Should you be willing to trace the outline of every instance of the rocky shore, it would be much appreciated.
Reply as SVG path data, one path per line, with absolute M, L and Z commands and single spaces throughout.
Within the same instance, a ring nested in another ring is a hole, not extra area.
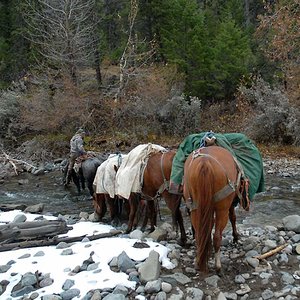
M 240 230 L 240 239 L 237 245 L 232 243 L 231 230 L 227 230 L 223 238 L 222 249 L 222 274 L 216 274 L 214 270 L 214 260 L 210 260 L 210 270 L 208 274 L 201 274 L 194 269 L 195 247 L 194 241 L 190 235 L 189 247 L 181 247 L 176 241 L 176 234 L 169 223 L 162 223 L 153 233 L 146 235 L 138 229 L 127 235 L 121 235 L 120 239 L 125 237 L 139 240 L 135 247 L 147 247 L 148 239 L 159 242 L 169 249 L 168 257 L 176 268 L 166 269 L 161 266 L 158 253 L 152 250 L 148 258 L 143 262 L 137 262 L 129 258 L 125 252 L 113 258 L 109 264 L 111 269 L 115 272 L 124 272 L 128 274 L 129 280 L 136 282 L 136 289 L 131 289 L 119 285 L 112 289 L 93 289 L 83 296 L 78 288 L 73 288 L 72 280 L 66 279 L 59 294 L 49 294 L 40 298 L 38 289 L 53 284 L 55 279 L 49 274 L 43 274 L 43 270 L 39 270 L 41 274 L 33 274 L 25 270 L 19 283 L 14 288 L 10 300 L 16 298 L 26 300 L 34 299 L 53 300 L 65 300 L 72 299 L 97 300 L 148 299 L 159 300 L 170 299 L 174 300 L 229 299 L 235 300 L 256 299 L 271 299 L 288 300 L 300 298 L 300 215 L 294 215 L 283 218 L 281 227 L 265 226 L 265 228 L 251 228 Z M 84 261 L 74 261 L 74 270 L 69 270 L 74 276 L 80 271 L 94 272 L 97 267 L 97 261 L 93 259 L 92 252 L 90 258 Z M 72 255 L 74 243 L 61 243 L 56 246 L 57 249 L 63 249 L 62 255 Z M 0 273 L 9 272 L 10 266 L 13 262 L 9 262 L 5 265 L 0 265 Z M 265 258 L 260 256 L 269 252 L 281 245 L 283 249 Z M 4 292 L 9 280 L 1 280 L 0 285 L 0 295 Z M 89 247 L 89 241 L 85 239 L 82 243 Z M 22 259 L 26 259 L 29 255 L 24 254 Z M 38 255 L 43 255 L 42 251 L 37 251 Z M 82 217 L 81 222 L 85 221 Z
M 60 294 L 51 294 L 43 296 L 42 300 L 66 300 L 70 299 L 99 300 L 144 299 L 159 300 L 170 299 L 174 300 L 189 299 L 221 300 L 226 299 L 238 300 L 255 299 L 263 300 L 272 299 L 286 300 L 300 299 L 300 217 L 298 211 L 293 215 L 287 216 L 282 221 L 280 226 L 274 227 L 267 224 L 263 227 L 245 227 L 245 225 L 237 224 L 241 240 L 233 245 L 230 226 L 224 233 L 221 252 L 222 274 L 215 274 L 213 258 L 210 262 L 209 274 L 201 274 L 194 269 L 195 245 L 188 222 L 186 227 L 189 237 L 189 243 L 187 247 L 182 247 L 177 243 L 175 233 L 168 223 L 163 223 L 150 235 L 146 235 L 137 229 L 129 235 L 119 236 L 139 239 L 146 248 L 148 237 L 164 245 L 169 249 L 169 258 L 176 267 L 170 270 L 162 268 L 157 254 L 152 252 L 148 259 L 142 263 L 133 261 L 124 253 L 110 262 L 110 268 L 117 272 L 126 272 L 131 280 L 136 282 L 136 289 L 132 290 L 123 286 L 118 286 L 113 289 L 95 289 L 82 296 L 79 290 L 72 288 L 72 282 L 66 280 Z M 41 299 L 35 286 L 51 285 L 55 279 L 51 278 L 51 274 L 42 275 L 37 278 L 36 274 L 26 273 L 25 269 L 22 275 L 24 286 L 20 283 L 15 289 L 10 299 Z M 283 177 L 300 177 L 300 158 L 278 158 L 264 157 L 264 163 L 265 173 Z M 45 174 L 60 168 L 61 160 L 52 163 L 42 164 L 37 168 L 30 171 L 35 175 Z M 259 258 L 264 254 L 280 247 L 284 248 L 265 258 Z M 0 298 L 8 283 L 3 279 L 0 283 Z M 0 273 L 9 272 L 9 264 L 0 265 Z M 72 251 L 72 243 L 64 246 L 66 251 Z M 81 216 L 81 221 L 91 220 L 91 216 Z M 81 268 L 85 262 L 79 261 L 73 263 Z M 85 263 L 86 271 L 93 271 L 92 267 Z M 34 275 L 37 281 L 33 281 L 30 289 L 30 282 Z M 5 170 L 12 171 L 5 162 Z M 2 184 L 6 183 L 2 172 Z

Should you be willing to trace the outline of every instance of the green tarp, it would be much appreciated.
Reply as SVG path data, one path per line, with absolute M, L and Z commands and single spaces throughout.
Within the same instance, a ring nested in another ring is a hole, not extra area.
M 262 158 L 260 152 L 250 139 L 243 134 L 239 133 L 227 133 L 225 134 L 213 133 L 213 136 L 216 137 L 216 144 L 230 151 L 235 156 L 242 167 L 245 175 L 250 182 L 249 189 L 249 198 L 251 201 L 256 193 L 264 191 L 264 175 Z M 202 146 L 202 139 L 208 134 L 205 132 L 196 134 L 192 134 L 186 137 L 180 145 L 173 160 L 171 176 L 171 181 L 176 184 L 180 184 L 182 183 L 184 168 L 184 163 L 190 153 Z

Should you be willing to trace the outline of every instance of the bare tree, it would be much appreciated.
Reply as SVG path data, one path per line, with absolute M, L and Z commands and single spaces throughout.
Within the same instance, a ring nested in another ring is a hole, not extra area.
M 27 38 L 35 45 L 38 52 L 52 64 L 66 69 L 69 73 L 74 83 L 77 84 L 78 66 L 86 64 L 93 64 L 95 61 L 95 55 L 96 51 L 95 38 L 93 34 L 95 31 L 95 18 L 93 18 L 93 13 L 95 6 L 95 0 L 25 0 L 25 6 L 23 10 L 23 16 L 27 26 Z
M 138 75 L 138 69 L 149 62 L 154 55 L 156 51 L 156 46 L 155 41 L 151 41 L 148 46 L 149 51 L 140 51 L 141 45 L 145 45 L 145 41 L 139 41 L 138 35 L 135 31 L 136 19 L 138 13 L 139 7 L 139 0 L 130 0 L 130 9 L 128 17 L 128 29 L 126 33 L 128 37 L 127 36 L 127 41 L 120 59 L 119 64 L 119 87 L 117 92 L 115 96 L 115 101 L 117 101 L 129 80 L 130 78 Z

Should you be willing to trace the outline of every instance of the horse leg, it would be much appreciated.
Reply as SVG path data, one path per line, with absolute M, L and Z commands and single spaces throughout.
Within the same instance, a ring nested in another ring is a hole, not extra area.
M 84 176 L 82 172 L 82 170 L 80 170 L 79 173 L 79 178 L 81 185 L 82 189 L 84 190 L 86 186 L 85 185 L 85 180 Z
M 235 210 L 233 205 L 232 204 L 229 210 L 229 217 L 232 227 L 233 242 L 236 243 L 238 242 L 239 236 L 238 231 L 237 233 L 236 222 L 236 217 Z
M 94 192 L 93 185 L 93 183 L 89 182 L 88 183 L 88 189 L 91 196 L 93 196 Z
M 107 210 L 104 194 L 96 194 L 96 192 L 93 196 L 93 203 L 94 211 L 99 217 L 100 221 L 101 221 L 105 214 Z
M 167 195 L 165 196 L 164 196 L 166 204 L 171 211 L 172 215 L 172 219 L 173 227 L 175 227 L 177 233 L 178 226 L 179 224 L 180 234 L 180 239 L 179 244 L 182 246 L 186 244 L 187 239 L 183 220 L 182 213 L 180 209 L 181 200 L 181 196 L 175 195 L 176 198 L 174 200 L 174 195 L 171 195 L 171 197 Z
M 73 181 L 77 188 L 78 194 L 82 193 L 81 192 L 80 178 L 79 177 L 77 173 L 73 170 L 71 172 L 71 176 Z
M 157 215 L 156 202 L 152 200 L 148 200 L 146 203 L 145 212 L 145 214 L 142 228 L 145 229 L 147 225 L 148 219 L 150 219 L 150 233 L 154 231 L 157 224 Z
M 181 210 L 180 209 L 180 205 L 179 205 L 176 210 L 176 221 L 179 226 L 180 230 L 180 236 L 181 234 L 180 242 L 179 242 L 181 246 L 184 246 L 186 243 L 187 239 L 185 230 L 184 223 Z
M 141 228 L 141 232 L 142 230 L 143 232 L 147 229 L 146 228 L 148 221 L 149 217 L 148 212 L 148 202 L 145 201 L 147 200 L 141 200 L 140 205 L 140 211 L 141 215 L 143 215 L 144 216 Z
M 225 228 L 228 221 L 228 216 L 226 212 L 222 211 L 218 211 L 216 212 L 215 223 L 215 230 L 213 238 L 213 242 L 215 254 L 215 265 L 217 273 L 221 273 L 221 258 L 220 260 L 221 253 L 220 251 L 222 239 L 222 235 L 224 228 Z
M 118 211 L 118 201 L 119 201 L 117 197 L 112 198 L 107 194 L 106 196 L 105 194 L 107 205 L 108 203 L 110 214 L 110 220 L 112 225 L 117 226 L 119 224 Z
M 134 219 L 133 224 L 133 228 L 137 228 L 138 225 L 141 218 L 145 213 L 145 209 L 146 205 L 144 201 L 142 199 L 137 205 L 136 213 Z
M 150 224 L 150 232 L 152 232 L 154 231 L 156 226 L 157 226 L 157 212 L 158 214 L 157 206 L 157 202 L 158 200 L 154 201 L 150 201 L 151 203 L 151 205 L 149 207 Z M 147 204 L 149 205 L 149 201 Z
M 138 206 L 138 203 L 136 195 L 130 195 L 129 200 L 128 198 L 130 208 L 129 219 L 127 228 L 126 233 L 128 233 L 132 231 L 133 226 Z

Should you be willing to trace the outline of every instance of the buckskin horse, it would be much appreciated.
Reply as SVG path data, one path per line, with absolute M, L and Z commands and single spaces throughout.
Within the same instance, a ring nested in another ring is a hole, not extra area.
M 166 152 L 159 152 L 152 154 L 149 158 L 143 174 L 143 183 L 140 195 L 142 201 L 146 201 L 146 217 L 143 223 L 143 228 L 145 225 L 149 216 L 151 225 L 151 230 L 154 230 L 154 226 L 156 225 L 156 215 L 155 204 L 160 198 L 164 199 L 172 214 L 172 220 L 173 226 L 177 229 L 179 225 L 180 233 L 180 242 L 183 246 L 186 242 L 186 236 L 182 214 L 180 208 L 182 195 L 171 194 L 168 190 L 173 158 L 175 157 L 176 151 L 168 151 Z M 136 214 L 138 207 L 138 203 L 136 200 L 130 201 L 130 211 L 127 231 L 131 231 L 132 227 L 134 226 L 134 222 L 136 218 Z
M 216 146 L 210 146 L 196 150 L 189 155 L 184 166 L 184 184 L 183 188 L 184 198 L 188 207 L 190 208 L 190 214 L 191 220 L 195 233 L 196 248 L 197 248 L 195 265 L 197 269 L 203 272 L 208 272 L 208 261 L 212 251 L 212 243 L 214 248 L 216 272 L 221 272 L 220 250 L 222 238 L 222 233 L 228 221 L 228 216 L 232 225 L 232 231 L 234 243 L 238 240 L 238 235 L 236 227 L 236 217 L 234 207 L 235 200 L 239 192 L 241 171 L 232 154 L 224 148 Z M 213 243 L 212 242 L 212 230 L 214 226 Z

